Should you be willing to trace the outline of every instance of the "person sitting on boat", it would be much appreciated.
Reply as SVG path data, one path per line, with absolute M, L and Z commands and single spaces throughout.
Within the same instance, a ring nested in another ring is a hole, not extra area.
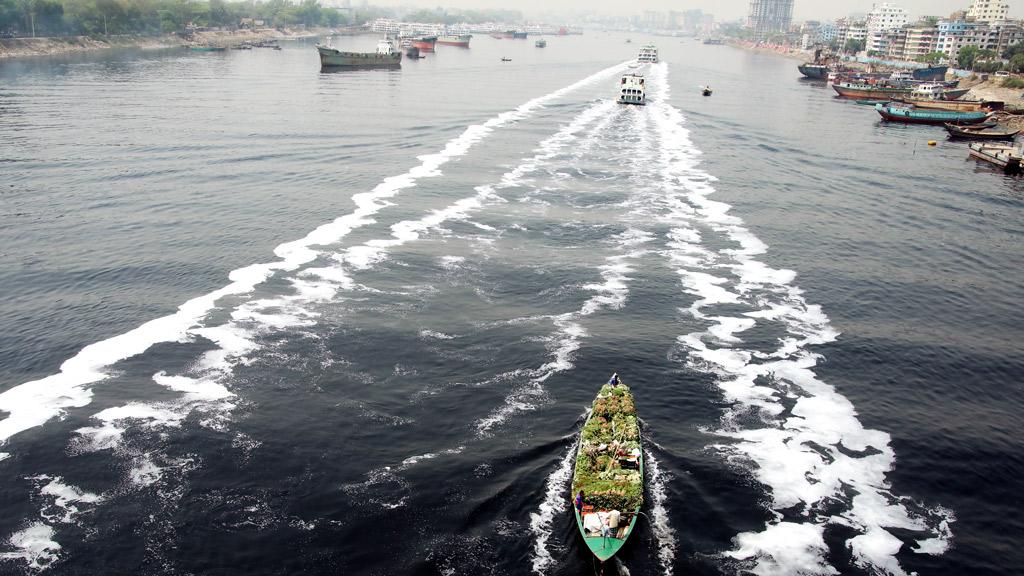
M 575 499 L 575 506 L 578 511 L 582 516 L 585 499 L 584 491 L 580 490 Z
M 617 373 L 613 373 L 613 375 L 609 381 L 609 384 L 613 386 L 613 387 L 617 387 L 620 383 Z

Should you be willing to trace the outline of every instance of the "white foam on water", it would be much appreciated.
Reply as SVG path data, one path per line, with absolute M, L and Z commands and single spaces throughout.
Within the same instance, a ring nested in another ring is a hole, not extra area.
M 661 469 L 659 461 L 650 453 L 646 453 L 644 457 L 644 463 L 649 475 L 649 483 L 648 488 L 652 499 L 650 507 L 651 513 L 651 527 L 655 537 L 658 550 L 658 558 L 664 575 L 669 576 L 673 575 L 673 566 L 676 548 L 675 531 L 670 524 L 666 503 L 668 499 L 667 485 L 671 477 Z
M 621 253 L 609 255 L 598 269 L 603 281 L 582 286 L 594 294 L 583 303 L 579 310 L 551 316 L 556 331 L 547 338 L 550 360 L 534 371 L 532 376 L 509 393 L 501 405 L 476 423 L 478 434 L 482 436 L 490 434 L 492 429 L 506 421 L 514 414 L 535 409 L 537 405 L 545 396 L 544 383 L 553 375 L 573 368 L 572 358 L 581 345 L 580 340 L 588 335 L 579 320 L 605 309 L 620 309 L 628 299 L 630 275 L 633 271 L 630 262 L 647 253 L 639 247 L 653 240 L 653 235 L 642 230 L 630 228 L 606 240 Z M 568 129 L 577 131 L 587 124 L 607 115 L 616 104 L 606 100 L 577 117 Z M 521 166 L 503 176 L 501 186 L 522 186 L 524 173 Z M 535 169 L 539 159 L 553 158 L 557 153 L 557 147 L 541 145 L 542 154 L 525 163 Z M 572 140 L 567 137 L 556 136 L 549 140 L 563 146 Z M 587 140 L 602 138 L 602 134 L 593 131 L 587 134 Z
M 808 574 L 837 574 L 839 570 L 828 564 L 824 535 L 827 525 L 845 525 L 859 533 L 846 541 L 856 564 L 868 570 L 897 575 L 904 574 L 896 557 L 903 543 L 891 530 L 908 530 L 931 535 L 918 541 L 917 552 L 942 553 L 950 543 L 952 514 L 941 508 L 927 510 L 907 498 L 894 495 L 886 478 L 896 460 L 887 433 L 862 427 L 852 404 L 830 385 L 818 379 L 813 370 L 820 358 L 805 347 L 834 341 L 838 335 L 819 306 L 807 304 L 800 289 L 793 285 L 796 272 L 772 268 L 757 259 L 768 247 L 745 228 L 741 219 L 729 214 L 730 205 L 708 199 L 714 178 L 697 168 L 700 153 L 690 141 L 679 110 L 667 104 L 667 93 L 664 100 L 649 105 L 659 135 L 662 184 L 675 220 L 667 255 L 677 265 L 683 290 L 697 298 L 687 312 L 709 326 L 703 331 L 678 337 L 691 368 L 714 375 L 723 397 L 733 405 L 722 418 L 723 427 L 714 433 L 730 441 L 714 447 L 768 488 L 774 517 L 762 531 L 739 534 L 727 556 L 746 561 L 744 569 L 759 575 Z M 744 349 L 739 335 L 762 322 L 780 324 L 788 334 L 772 352 Z M 737 246 L 715 252 L 698 245 L 703 240 L 694 227 L 706 228 Z M 706 309 L 725 305 L 750 309 L 736 317 L 706 313 Z M 846 501 L 851 490 L 854 496 L 838 515 L 825 516 L 819 510 Z M 763 427 L 738 415 L 755 413 Z
M 352 200 L 356 207 L 352 212 L 318 227 L 300 239 L 279 245 L 273 250 L 279 261 L 251 265 L 231 271 L 227 286 L 186 302 L 173 314 L 149 321 L 128 332 L 87 346 L 61 365 L 59 373 L 15 386 L 0 394 L 0 410 L 9 414 L 0 424 L 0 446 L 19 432 L 42 425 L 71 408 L 83 407 L 92 401 L 92 391 L 89 385 L 108 378 L 108 369 L 118 362 L 142 353 L 157 343 L 187 340 L 189 330 L 195 328 L 216 306 L 218 301 L 227 296 L 248 294 L 278 271 L 291 271 L 314 260 L 319 254 L 313 247 L 337 243 L 355 229 L 373 222 L 372 215 L 389 205 L 388 201 L 402 190 L 416 185 L 419 179 L 441 175 L 440 168 L 453 159 L 463 156 L 476 144 L 496 129 L 527 118 L 540 108 L 580 88 L 616 74 L 628 64 L 624 62 L 600 71 L 570 85 L 533 99 L 512 110 L 501 113 L 481 124 L 469 126 L 462 134 L 447 143 L 440 152 L 418 157 L 421 163 L 403 174 L 386 178 L 369 192 L 352 195 Z M 328 288 L 321 288 L 321 296 Z
M 2 452 L 0 452 L 0 461 L 6 460 L 6 459 L 10 457 L 10 453 Z
M 419 336 L 424 339 L 449 340 L 456 338 L 456 337 L 448 334 L 436 331 L 424 329 L 419 332 Z
M 537 511 L 530 514 L 530 529 L 534 539 L 532 561 L 532 570 L 538 574 L 544 574 L 548 568 L 554 565 L 555 560 L 548 542 L 553 532 L 553 525 L 554 519 L 565 514 L 570 499 L 569 494 L 569 483 L 572 475 L 575 459 L 579 446 L 578 436 L 576 441 L 566 452 L 560 461 L 558 466 L 549 476 L 545 484 L 545 497 Z
M 36 572 L 44 570 L 59 558 L 60 545 L 54 540 L 55 532 L 53 528 L 41 522 L 36 522 L 13 534 L 7 542 L 18 551 L 0 553 L 0 560 L 24 560 L 29 569 Z
M 759 576 L 834 575 L 840 573 L 825 561 L 824 557 L 828 550 L 824 540 L 824 526 L 820 524 L 785 522 L 779 522 L 768 526 L 763 532 L 750 532 L 738 534 L 735 539 L 737 547 L 724 555 L 737 559 L 756 562 L 755 566 L 748 571 Z
M 52 498 L 52 505 L 45 508 L 42 512 L 42 516 L 46 521 L 68 524 L 72 523 L 79 510 L 76 504 L 94 504 L 103 500 L 102 496 L 84 491 L 74 486 L 66 484 L 61 477 L 52 477 L 44 475 L 28 478 L 43 484 L 39 491 L 40 496 Z
M 443 256 L 440 260 L 443 268 L 447 270 L 455 270 L 459 268 L 465 262 L 466 258 L 462 256 Z

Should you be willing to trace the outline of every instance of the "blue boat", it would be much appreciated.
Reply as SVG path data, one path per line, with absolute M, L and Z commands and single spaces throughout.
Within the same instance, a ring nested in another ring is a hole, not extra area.
M 912 75 L 915 80 L 926 81 L 942 81 L 944 80 L 948 70 L 948 66 L 935 66 L 931 67 L 913 70 Z
M 878 103 L 875 107 L 884 120 L 904 123 L 927 124 L 933 124 L 937 125 L 947 123 L 959 125 L 966 125 L 982 123 L 986 120 L 989 114 L 988 112 L 966 112 L 930 109 L 917 109 L 910 107 Z

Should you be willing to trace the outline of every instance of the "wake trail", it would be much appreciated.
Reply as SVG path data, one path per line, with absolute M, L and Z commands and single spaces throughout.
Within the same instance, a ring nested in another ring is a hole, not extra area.
M 244 302 L 232 310 L 230 322 L 209 327 L 202 322 L 225 296 L 246 294 L 278 272 L 293 272 L 320 256 L 316 247 L 337 243 L 351 231 L 373 222 L 371 216 L 390 204 L 386 201 L 423 178 L 441 176 L 440 167 L 463 154 L 493 131 L 528 117 L 547 103 L 613 74 L 625 65 L 621 63 L 499 115 L 482 124 L 469 127 L 439 153 L 420 157 L 421 164 L 398 176 L 389 177 L 371 191 L 353 196 L 356 210 L 310 232 L 305 238 L 276 247 L 277 262 L 253 265 L 230 272 L 231 285 L 184 303 L 175 314 L 145 323 L 132 331 L 88 346 L 63 364 L 59 373 L 40 380 L 26 382 L 0 394 L 0 409 L 9 414 L 0 424 L 0 446 L 15 434 L 43 424 L 72 407 L 84 407 L 92 401 L 91 385 L 109 377 L 107 370 L 117 362 L 142 353 L 159 342 L 188 342 L 200 338 L 215 345 L 189 369 L 190 375 L 171 375 L 161 370 L 152 377 L 155 384 L 179 394 L 178 400 L 157 402 L 130 402 L 98 412 L 92 417 L 98 424 L 78 429 L 68 449 L 73 453 L 112 450 L 132 461 L 128 478 L 137 489 L 158 483 L 166 467 L 184 470 L 194 462 L 191 458 L 172 458 L 153 450 L 126 447 L 125 434 L 132 423 L 149 432 L 181 427 L 190 413 L 201 412 L 203 426 L 223 430 L 229 413 L 235 406 L 235 395 L 226 384 L 237 364 L 260 348 L 253 338 L 268 331 L 314 324 L 318 315 L 305 308 L 308 304 L 332 300 L 340 289 L 354 287 L 342 266 L 303 270 L 285 279 L 293 288 L 293 294 Z M 478 187 L 476 195 L 416 221 L 407 221 L 394 225 L 390 239 L 364 244 L 365 251 L 354 250 L 349 253 L 381 255 L 387 250 L 413 240 L 449 219 L 461 219 L 493 197 L 493 191 Z M 0 559 L 23 559 L 31 565 L 56 561 L 61 546 L 53 540 L 54 528 L 40 520 L 11 537 L 10 544 L 20 551 L 4 553 Z M 606 112 L 607 102 L 592 104 L 574 123 L 543 143 L 534 163 L 543 161 L 573 139 L 570 134 Z M 402 469 L 437 455 L 429 454 L 403 461 Z M 368 266 L 373 262 L 355 258 L 340 263 Z M 518 169 L 520 173 L 533 168 L 525 165 Z M 457 453 L 461 448 L 442 452 Z
M 807 303 L 795 282 L 796 272 L 772 268 L 757 259 L 768 249 L 724 203 L 711 200 L 714 178 L 698 168 L 700 151 L 691 143 L 682 114 L 665 100 L 650 105 L 660 141 L 663 191 L 667 195 L 665 206 L 673 223 L 666 257 L 675 264 L 684 291 L 697 299 L 685 312 L 706 325 L 706 329 L 677 337 L 688 367 L 711 376 L 731 406 L 722 417 L 722 428 L 711 432 L 726 441 L 710 447 L 750 474 L 769 490 L 773 515 L 762 531 L 738 534 L 727 557 L 741 561 L 745 569 L 758 574 L 839 574 L 839 569 L 829 564 L 825 532 L 829 526 L 842 526 L 856 533 L 846 541 L 856 565 L 871 571 L 895 575 L 905 574 L 896 557 L 908 532 L 925 536 L 916 540 L 917 553 L 941 554 L 949 545 L 952 513 L 940 507 L 929 509 L 893 492 L 886 477 L 896 460 L 888 433 L 867 429 L 859 422 L 853 404 L 812 372 L 820 357 L 807 348 L 836 340 L 838 335 L 819 306 Z M 786 333 L 775 350 L 744 349 L 740 335 L 758 325 L 781 328 Z M 705 236 L 720 236 L 736 247 L 715 250 L 704 244 Z M 729 305 L 730 314 L 715 314 L 722 305 Z M 736 316 L 737 305 L 747 310 Z
M 0 409 L 9 415 L 0 422 L 0 445 L 6 444 L 14 435 L 31 428 L 40 426 L 64 413 L 67 409 L 84 407 L 92 401 L 91 385 L 106 379 L 112 366 L 118 362 L 142 353 L 157 343 L 188 341 L 192 336 L 209 337 L 200 331 L 203 319 L 216 308 L 221 298 L 246 294 L 278 272 L 292 271 L 314 260 L 319 254 L 315 247 L 337 243 L 352 231 L 373 222 L 372 216 L 389 205 L 388 199 L 413 186 L 422 178 L 441 176 L 440 168 L 453 159 L 463 156 L 476 144 L 496 130 L 528 117 L 543 106 L 580 88 L 614 74 L 625 66 L 625 62 L 600 71 L 575 83 L 529 101 L 512 110 L 501 113 L 481 124 L 468 126 L 462 134 L 447 143 L 440 152 L 419 157 L 421 163 L 402 174 L 386 178 L 371 191 L 354 195 L 355 210 L 315 229 L 301 239 L 279 245 L 273 252 L 280 260 L 268 263 L 254 264 L 229 272 L 230 283 L 219 289 L 186 302 L 173 314 L 149 321 L 128 332 L 87 346 L 62 364 L 57 374 L 15 386 L 0 394 Z M 309 290 L 319 297 L 328 297 L 331 285 L 304 286 L 297 280 L 297 288 Z

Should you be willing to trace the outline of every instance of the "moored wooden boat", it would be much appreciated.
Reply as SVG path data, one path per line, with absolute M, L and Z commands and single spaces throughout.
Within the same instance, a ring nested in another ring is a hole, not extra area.
M 871 106 L 875 106 L 879 104 L 886 104 L 891 100 L 856 100 L 856 104 L 860 105 Z
M 833 89 L 842 97 L 846 98 L 861 99 L 883 99 L 907 95 L 912 91 L 912 87 L 898 86 L 892 86 L 881 84 L 856 84 L 844 82 L 832 84 Z
M 946 123 L 961 124 L 975 124 L 983 122 L 988 116 L 988 112 L 963 112 L 939 110 L 927 110 L 882 104 L 877 104 L 875 108 L 885 121 L 920 124 L 942 124 Z
M 571 496 L 577 526 L 589 550 L 601 562 L 609 560 L 620 550 L 634 530 L 643 501 L 643 458 L 639 426 L 633 397 L 628 387 L 621 383 L 614 385 L 610 383 L 603 386 L 594 401 L 591 412 L 583 428 L 573 475 Z M 582 493 L 582 499 L 576 499 Z
M 970 157 L 990 163 L 1000 168 L 1007 173 L 1019 173 L 1021 169 L 1022 152 L 1021 147 L 1002 144 L 979 143 L 970 143 Z
M 954 124 L 945 123 L 944 126 L 950 136 L 954 138 L 978 140 L 995 140 L 1012 141 L 1019 132 L 1019 130 L 1005 131 L 997 131 L 991 132 L 975 129 L 971 127 L 961 127 Z
M 988 111 L 1002 109 L 1003 102 L 992 102 L 980 100 L 966 101 L 949 101 L 938 99 L 918 98 L 908 96 L 894 99 L 897 101 L 912 105 L 916 108 L 969 112 L 981 111 L 983 110 Z

